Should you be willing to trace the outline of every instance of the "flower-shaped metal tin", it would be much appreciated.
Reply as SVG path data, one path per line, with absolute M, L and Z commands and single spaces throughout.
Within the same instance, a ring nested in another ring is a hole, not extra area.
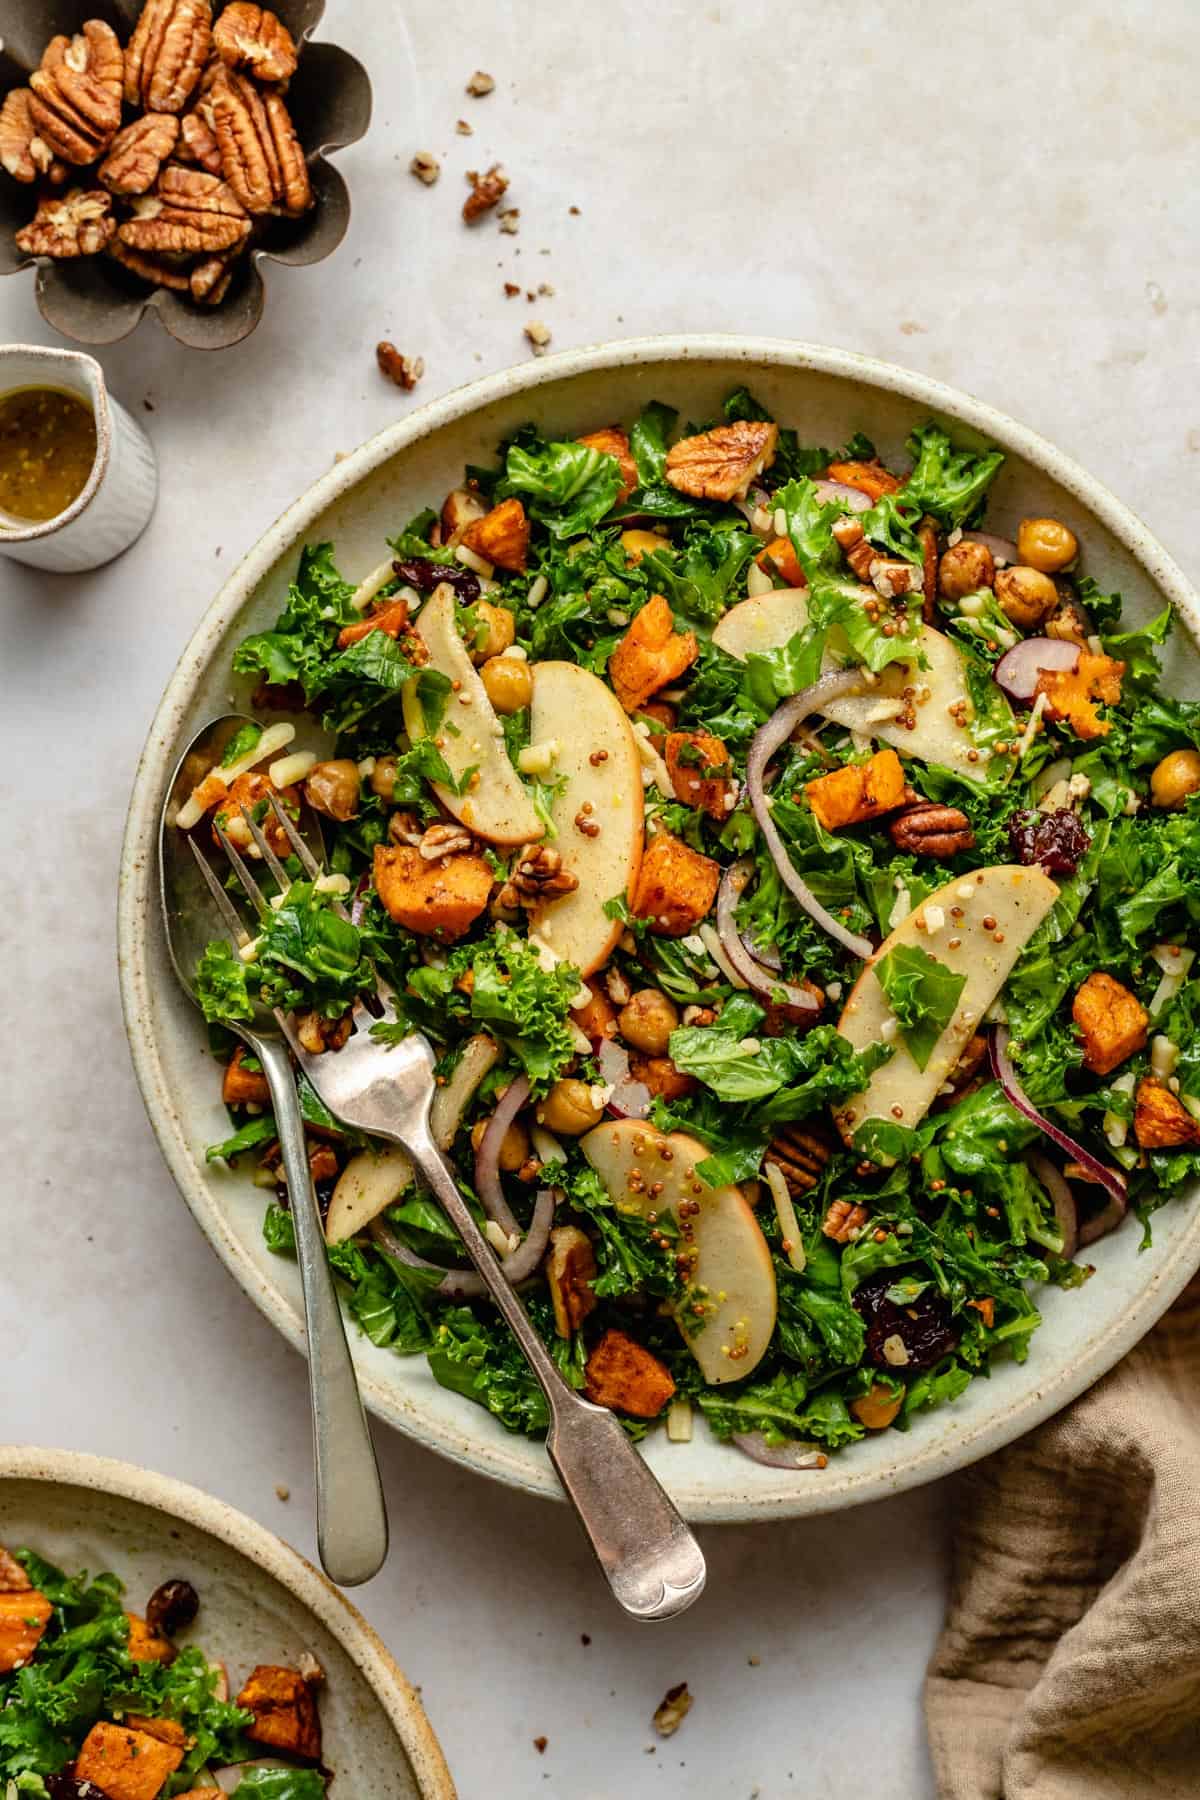
M 360 140 L 371 121 L 371 88 L 366 72 L 354 56 L 332 44 L 310 40 L 325 11 L 325 0 L 273 0 L 273 7 L 300 47 L 299 65 L 288 89 L 287 102 L 307 160 L 316 204 L 302 219 L 271 218 L 249 254 L 240 260 L 226 298 L 217 308 L 203 308 L 176 292 L 148 286 L 105 255 L 60 261 L 31 257 L 18 250 L 13 235 L 33 216 L 35 191 L 0 170 L 0 275 L 36 267 L 37 299 L 42 316 L 64 336 L 87 345 L 106 345 L 125 337 L 151 311 L 171 335 L 191 348 L 226 348 L 243 340 L 259 322 L 266 300 L 261 264 L 266 259 L 298 267 L 324 260 L 342 241 L 350 217 L 350 199 L 345 181 L 327 160 L 330 153 Z M 126 44 L 142 8 L 142 0 L 0 0 L 0 99 L 38 67 L 46 44 L 57 33 L 73 34 L 88 18 L 103 18 Z

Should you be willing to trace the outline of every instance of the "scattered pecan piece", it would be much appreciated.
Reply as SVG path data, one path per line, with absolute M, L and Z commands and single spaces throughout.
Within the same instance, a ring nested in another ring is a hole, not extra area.
M 212 128 L 211 119 L 211 103 L 203 98 L 193 110 L 182 117 L 180 128 L 180 135 L 176 153 L 182 160 L 198 165 L 210 174 L 219 175 L 223 173 L 220 148 Z
M 930 856 L 936 859 L 949 858 L 975 846 L 975 836 L 965 813 L 952 806 L 931 802 L 919 802 L 899 814 L 888 826 L 889 835 L 897 848 L 909 854 Z
M 882 597 L 890 599 L 924 587 L 924 570 L 901 559 L 884 556 L 867 538 L 860 520 L 851 514 L 835 522 L 832 531 L 851 569 L 861 581 L 871 584 Z
M 468 224 L 473 223 L 497 205 L 509 186 L 509 180 L 499 165 L 494 165 L 484 173 L 469 171 L 466 176 L 472 190 L 463 204 L 462 217 Z
M 122 54 L 119 42 L 111 27 L 99 20 L 89 20 L 75 37 L 56 36 L 46 48 L 40 68 L 29 77 L 29 113 L 37 134 L 55 155 L 71 165 L 89 164 L 106 151 L 120 125 Z
M 550 342 L 552 335 L 550 329 L 542 321 L 532 321 L 524 327 L 524 335 L 532 347 L 535 355 L 543 355 Z
M 418 151 L 412 158 L 409 166 L 410 172 L 425 185 L 430 186 L 436 183 L 440 176 L 441 170 L 440 162 L 430 151 Z
M 670 1688 L 653 1715 L 653 1723 L 659 1734 L 664 1737 L 673 1735 L 679 1728 L 693 1703 L 686 1681 Z
M 190 292 L 190 272 L 188 258 L 135 250 L 114 236 L 107 247 L 108 254 L 130 273 L 151 284 L 165 287 L 178 292 Z
M 825 1167 L 832 1157 L 833 1147 L 822 1135 L 795 1125 L 785 1125 L 778 1130 L 763 1158 L 779 1168 L 789 1192 L 794 1198 L 816 1186 Z
M 494 78 L 487 72 L 476 69 L 467 82 L 465 91 L 475 97 L 483 97 L 493 92 L 496 84 Z
M 208 61 L 212 43 L 212 12 L 210 0 L 147 0 L 124 55 L 124 98 L 132 106 L 140 105 L 151 112 L 180 114 L 199 81 Z
M 263 83 L 287 83 L 297 68 L 296 45 L 289 31 L 274 12 L 245 0 L 231 0 L 219 16 L 212 34 L 213 47 L 228 67 L 245 71 Z
M 377 344 L 376 359 L 381 372 L 396 385 L 410 392 L 423 375 L 425 367 L 423 357 L 410 358 L 400 352 L 394 344 L 386 339 Z
M 111 198 L 105 191 L 74 188 L 62 196 L 52 195 L 42 198 L 33 222 L 16 233 L 17 247 L 27 254 L 63 260 L 97 254 L 110 243 L 116 224 L 111 213 Z
M 869 1220 L 870 1215 L 867 1207 L 842 1200 L 835 1200 L 830 1205 L 822 1223 L 822 1234 L 834 1241 L 843 1244 L 857 1238 Z
M 723 501 L 744 497 L 752 480 L 773 462 L 778 441 L 778 425 L 768 421 L 738 421 L 679 441 L 668 452 L 665 465 L 667 482 L 677 490 L 696 498 Z
M 24 184 L 31 184 L 49 175 L 56 165 L 56 159 L 49 145 L 38 135 L 31 111 L 32 94 L 30 88 L 14 88 L 9 92 L 0 108 L 0 164 L 11 177 Z
M 552 848 L 531 844 L 520 851 L 512 869 L 509 885 L 515 890 L 520 904 L 531 905 L 572 892 L 578 887 L 578 879 L 562 867 L 562 856 Z
M 163 164 L 175 148 L 180 128 L 179 121 L 173 114 L 146 114 L 119 131 L 97 173 L 99 181 L 112 193 L 123 195 L 143 195 L 154 186 Z

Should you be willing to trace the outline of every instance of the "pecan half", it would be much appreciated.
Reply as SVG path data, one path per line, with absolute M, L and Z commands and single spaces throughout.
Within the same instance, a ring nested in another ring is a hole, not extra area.
M 463 204 L 462 217 L 468 224 L 473 223 L 497 205 L 507 190 L 509 182 L 500 165 L 493 165 L 485 172 L 469 171 L 466 177 L 471 186 L 471 192 Z
M 516 891 L 520 905 L 530 905 L 575 891 L 579 884 L 577 878 L 562 867 L 562 856 L 553 849 L 536 845 L 530 845 L 521 850 L 513 866 L 509 885 Z
M 188 280 L 189 289 L 193 299 L 202 304 L 216 307 L 226 296 L 233 274 L 233 262 L 226 257 L 214 256 L 197 263 L 190 272 Z
M 276 14 L 247 0 L 231 0 L 219 17 L 213 32 L 213 45 L 227 66 L 236 70 L 243 70 L 263 83 L 287 83 L 297 68 L 296 46 L 289 31 Z
M 857 1239 L 868 1222 L 870 1215 L 867 1207 L 857 1204 L 853 1205 L 845 1200 L 835 1200 L 830 1205 L 822 1223 L 822 1234 L 834 1241 L 843 1244 Z
M 190 288 L 189 258 L 134 250 L 115 236 L 107 246 L 108 254 L 129 272 L 148 283 L 181 292 L 188 292 Z
M 794 1124 L 780 1127 L 765 1154 L 764 1160 L 775 1165 L 780 1169 L 789 1192 L 794 1198 L 816 1186 L 825 1167 L 832 1157 L 833 1147 L 821 1134 Z
M 29 225 L 16 233 L 16 244 L 25 254 L 47 256 L 61 261 L 96 254 L 107 247 L 116 225 L 111 212 L 111 198 L 105 191 L 74 188 L 64 195 L 46 196 L 40 201 L 36 215 Z
M 161 173 L 155 193 L 133 200 L 133 216 L 117 228 L 120 240 L 133 249 L 158 253 L 207 255 L 242 246 L 250 232 L 250 222 L 229 184 L 200 170 L 169 164 Z
M 30 76 L 30 116 L 37 133 L 53 153 L 74 166 L 92 162 L 107 149 L 121 123 L 121 46 L 110 26 L 99 20 L 89 20 L 75 37 L 56 36 L 46 48 L 40 68 Z
M 174 149 L 179 133 L 179 121 L 174 115 L 150 113 L 120 130 L 98 171 L 98 180 L 114 194 L 129 195 L 145 194 L 154 186 L 163 163 Z
M 15 88 L 9 92 L 0 108 L 0 166 L 17 181 L 28 185 L 49 174 L 57 161 L 50 147 L 38 134 L 31 113 L 32 94 L 30 88 Z
M 280 198 L 287 216 L 298 217 L 311 208 L 314 200 L 305 154 L 286 104 L 279 94 L 267 92 L 264 101 L 274 148 L 280 171 Z
M 304 154 L 284 101 L 276 93 L 261 94 L 247 78 L 223 67 L 214 79 L 209 95 L 213 130 L 220 150 L 224 175 L 247 211 L 255 215 L 270 212 L 280 203 L 289 215 L 298 215 L 312 206 L 313 197 Z
M 966 814 L 952 806 L 931 802 L 921 802 L 906 809 L 889 822 L 888 831 L 895 847 L 910 854 L 945 859 L 974 847 L 976 839 Z
M 423 860 L 433 862 L 454 855 L 471 851 L 473 842 L 470 832 L 455 823 L 437 823 L 428 827 L 421 836 L 418 847 Z
M 774 461 L 778 439 L 778 425 L 768 421 L 738 421 L 681 440 L 668 451 L 665 468 L 667 482 L 678 491 L 697 498 L 725 501 L 744 496 L 752 480 Z
M 194 91 L 209 58 L 212 42 L 212 13 L 210 0 L 147 0 L 124 56 L 124 97 L 128 103 L 155 112 L 180 113 Z
M 220 148 L 211 125 L 211 108 L 207 99 L 202 99 L 193 110 L 183 116 L 180 125 L 180 135 L 176 153 L 180 159 L 199 166 L 210 174 L 221 175 L 223 171 Z

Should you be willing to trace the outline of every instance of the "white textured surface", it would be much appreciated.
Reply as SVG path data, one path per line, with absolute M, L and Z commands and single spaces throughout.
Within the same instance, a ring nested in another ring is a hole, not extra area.
M 52 578 L 0 563 L 2 670 L 0 962 L 7 973 L 2 1112 L 6 1205 L 0 1293 L 6 1348 L 1 1436 L 126 1455 L 212 1489 L 313 1550 L 302 1368 L 222 1273 L 169 1185 L 140 1109 L 121 1035 L 113 961 L 112 895 L 124 802 L 144 727 L 180 646 L 229 564 L 320 468 L 412 403 L 377 377 L 372 346 L 384 334 L 428 362 L 422 397 L 522 356 L 522 324 L 543 318 L 560 346 L 639 331 L 713 328 L 794 335 L 891 356 L 981 394 L 1068 448 L 1135 506 L 1188 570 L 1196 568 L 1200 409 L 1194 391 L 1196 199 L 1182 178 L 1200 50 L 1187 0 L 1125 5 L 1116 17 L 1070 2 L 1048 23 L 1039 5 L 929 4 L 921 37 L 910 14 L 867 3 L 849 32 L 813 5 L 578 4 L 411 4 L 408 42 L 390 0 L 334 0 L 325 30 L 367 61 L 377 92 L 373 133 L 343 160 L 357 209 L 347 244 L 318 270 L 270 270 L 268 314 L 254 338 L 216 359 L 182 351 L 149 326 L 101 357 L 117 397 L 144 415 L 161 458 L 162 500 L 148 533 L 127 557 L 94 578 Z M 395 1542 L 388 1571 L 358 1598 L 424 1693 L 464 1793 L 580 1800 L 642 1793 L 730 1800 L 809 1793 L 917 1800 L 932 1794 L 916 1700 L 942 1597 L 944 1497 L 937 1489 L 836 1520 L 705 1533 L 711 1591 L 679 1626 L 641 1632 L 613 1618 L 563 1512 L 486 1486 L 387 1435 L 381 1439 Z M 463 169 L 506 164 L 523 229 L 515 239 L 457 224 Z M 667 1686 L 686 1677 L 698 1699 L 680 1734 L 649 1757 L 649 1714 Z M 47 343 L 27 277 L 0 287 L 0 337 Z M 404 172 L 417 147 L 445 156 L 442 182 L 425 190 Z M 49 999 L 68 998 L 63 1044 L 52 1052 L 42 1023 Z M 471 101 L 461 86 L 476 65 L 497 75 L 497 93 Z M 554 297 L 504 299 L 503 280 L 554 285 Z

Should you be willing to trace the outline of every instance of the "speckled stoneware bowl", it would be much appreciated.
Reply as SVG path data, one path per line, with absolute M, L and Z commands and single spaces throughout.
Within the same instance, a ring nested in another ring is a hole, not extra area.
M 233 1690 L 258 1662 L 292 1664 L 304 1650 L 313 1653 L 328 1677 L 320 1702 L 325 1762 L 336 1774 L 335 1792 L 352 1800 L 455 1800 L 455 1787 L 415 1691 L 376 1634 L 336 1588 L 287 1545 L 243 1514 L 189 1486 L 123 1463 L 71 1452 L 0 1445 L 0 1545 L 31 1548 L 62 1568 L 113 1571 L 124 1581 L 131 1610 L 139 1611 L 152 1590 L 168 1577 L 182 1576 L 194 1585 L 202 1604 L 196 1627 L 178 1639 L 198 1642 L 212 1659 L 226 1662 Z
M 1181 621 L 1166 657 L 1170 688 L 1200 698 L 1200 604 L 1181 572 L 1126 507 L 1049 443 L 978 401 L 924 377 L 842 351 L 731 336 L 637 340 L 549 357 L 465 387 L 413 413 L 336 465 L 282 516 L 228 580 L 182 656 L 151 729 L 137 775 L 126 836 L 119 902 L 121 983 L 137 1077 L 167 1161 L 194 1214 L 237 1280 L 298 1348 L 303 1341 L 296 1269 L 267 1252 L 260 1233 L 264 1198 L 247 1180 L 204 1165 L 204 1147 L 228 1132 L 216 1073 L 198 1016 L 179 992 L 166 962 L 155 889 L 155 840 L 164 787 L 185 742 L 202 721 L 249 698 L 230 677 L 230 656 L 240 636 L 273 622 L 305 540 L 331 538 L 346 575 L 360 577 L 380 562 L 386 534 L 459 481 L 464 463 L 491 461 L 497 441 L 531 418 L 548 436 L 569 438 L 614 419 L 631 420 L 651 397 L 669 401 L 686 420 L 714 416 L 729 389 L 746 382 L 779 420 L 798 427 L 807 440 L 835 444 L 862 428 L 889 458 L 903 458 L 903 442 L 914 421 L 933 415 L 966 442 L 996 442 L 1009 457 L 989 500 L 989 523 L 1002 532 L 1027 513 L 1059 515 L 1078 532 L 1085 571 L 1124 594 L 1129 617 L 1144 620 L 1171 600 Z M 834 1510 L 888 1495 L 940 1476 L 1003 1445 L 1050 1415 L 1109 1369 L 1155 1321 L 1200 1263 L 1200 1214 L 1194 1192 L 1155 1215 L 1153 1250 L 1139 1255 L 1135 1220 L 1090 1251 L 1099 1273 L 1078 1292 L 1046 1288 L 1038 1298 L 1045 1317 L 1026 1365 L 1002 1364 L 955 1404 L 918 1417 L 909 1433 L 883 1432 L 839 1455 L 820 1473 L 765 1470 L 700 1429 L 686 1447 L 653 1433 L 645 1452 L 685 1515 L 696 1520 L 747 1520 Z M 487 1413 L 437 1385 L 421 1358 L 400 1359 L 358 1338 L 356 1352 L 365 1399 L 379 1415 L 431 1447 L 485 1474 L 540 1494 L 558 1491 L 542 1446 L 508 1435 Z
M 67 338 L 89 345 L 105 345 L 126 337 L 149 311 L 180 342 L 199 349 L 221 349 L 240 342 L 258 325 L 266 300 L 261 264 L 266 260 L 297 267 L 319 262 L 332 253 L 346 234 L 351 205 L 345 181 L 326 159 L 330 153 L 358 141 L 368 129 L 371 113 L 371 85 L 360 62 L 337 45 L 309 41 L 325 12 L 325 0 L 272 0 L 272 8 L 288 27 L 300 50 L 299 65 L 287 91 L 287 102 L 308 163 L 316 205 L 301 219 L 271 218 L 250 253 L 239 260 L 229 292 L 219 307 L 201 307 L 176 291 L 151 288 L 105 255 L 62 261 L 27 256 L 17 248 L 12 235 L 33 217 L 35 188 L 19 184 L 0 168 L 0 276 L 36 267 L 38 306 L 44 318 Z M 0 0 L 0 99 L 38 67 L 47 42 L 56 34 L 74 34 L 86 19 L 103 18 L 126 45 L 142 9 L 142 0 Z

